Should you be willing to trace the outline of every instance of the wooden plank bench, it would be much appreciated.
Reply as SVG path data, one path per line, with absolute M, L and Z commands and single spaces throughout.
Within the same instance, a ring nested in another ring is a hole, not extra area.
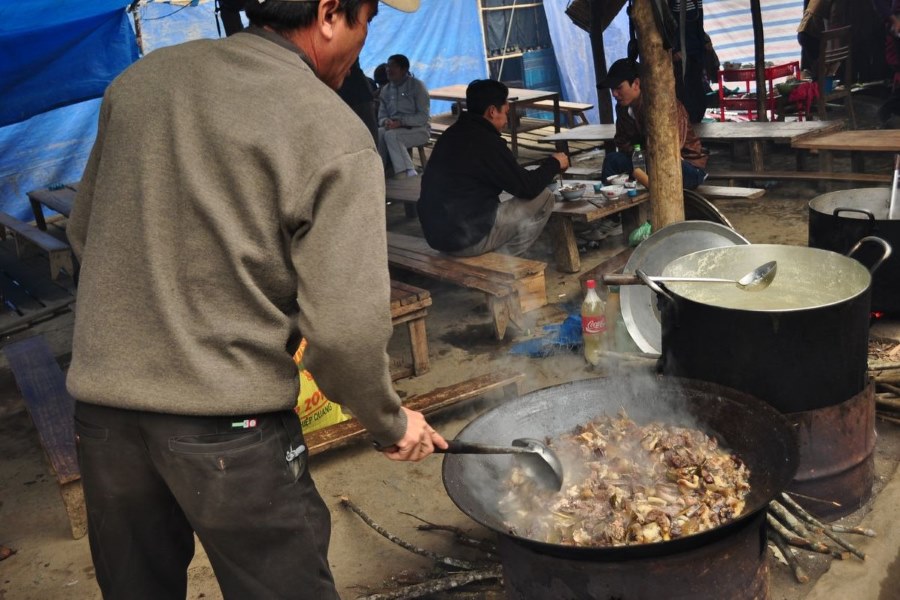
M 49 258 L 51 279 L 56 280 L 62 270 L 64 270 L 75 278 L 76 274 L 70 246 L 65 242 L 30 224 L 22 221 L 4 212 L 0 212 L 0 238 L 4 239 L 7 233 L 12 234 L 15 239 L 17 256 L 23 257 L 35 246 L 47 253 Z
M 406 323 L 408 330 L 412 363 L 392 370 L 391 375 L 393 380 L 415 375 L 421 375 L 429 370 L 429 361 L 425 319 L 427 315 L 427 308 L 433 303 L 429 291 L 401 282 L 391 280 L 391 315 L 393 327 Z
M 406 217 L 413 218 L 417 216 L 416 206 L 419 199 L 421 187 L 421 177 L 408 177 L 400 179 L 387 179 L 385 182 L 387 202 L 403 202 Z
M 503 339 L 508 323 L 521 324 L 522 314 L 547 304 L 544 274 L 546 263 L 492 252 L 474 257 L 458 257 L 442 253 L 429 247 L 424 239 L 388 231 L 388 257 L 390 266 L 485 293 L 497 339 Z
M 35 336 L 6 346 L 3 350 L 38 434 L 42 446 L 59 485 L 62 498 L 69 520 L 73 538 L 78 539 L 84 536 L 87 530 L 87 520 L 75 442 L 74 421 L 74 400 L 68 393 L 65 386 L 65 377 L 50 348 L 42 336 Z
M 757 199 L 765 194 L 766 189 L 731 186 L 716 186 L 703 184 L 697 187 L 695 191 L 708 199 Z
M 874 183 L 890 183 L 893 175 L 886 173 L 832 172 L 820 171 L 780 171 L 766 170 L 762 172 L 729 170 L 727 171 L 714 171 L 709 173 L 708 180 L 727 180 L 730 184 L 737 180 L 781 180 L 804 181 L 853 182 Z
M 419 411 L 428 416 L 440 410 L 467 400 L 482 396 L 497 389 L 506 398 L 512 398 L 519 395 L 519 385 L 525 376 L 521 373 L 500 371 L 471 379 L 449 386 L 436 389 L 428 393 L 409 398 L 404 404 L 408 409 Z M 367 435 L 364 429 L 355 418 L 318 430 L 304 436 L 311 456 L 365 439 Z
M 559 110 L 561 114 L 565 116 L 567 125 L 570 128 L 588 124 L 588 121 L 585 115 L 586 111 L 593 109 L 593 104 L 580 103 L 565 101 L 559 101 Z M 553 110 L 553 100 L 542 100 L 531 103 L 531 106 Z
M 27 193 L 35 218 L 37 228 L 46 231 L 47 227 L 42 207 L 46 206 L 52 210 L 66 217 L 70 215 L 80 182 L 76 182 L 53 187 L 37 189 Z

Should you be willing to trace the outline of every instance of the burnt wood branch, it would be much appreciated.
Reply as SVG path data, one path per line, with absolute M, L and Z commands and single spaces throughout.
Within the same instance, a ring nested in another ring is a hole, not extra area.
M 835 524 L 831 524 L 830 529 L 836 533 L 856 534 L 871 537 L 876 537 L 877 535 L 875 531 L 871 529 L 859 527 L 851 527 Z
M 357 514 L 364 522 L 381 535 L 392 542 L 414 553 L 431 559 L 437 562 L 445 565 L 468 570 L 473 570 L 478 568 L 477 564 L 467 561 L 440 555 L 431 551 L 415 546 L 408 542 L 389 532 L 369 517 L 362 509 L 357 506 L 346 496 L 342 496 L 340 500 L 341 505 Z
M 893 417 L 885 414 L 879 411 L 875 414 L 879 419 L 883 421 L 888 422 L 895 424 L 900 425 L 900 418 Z
M 797 559 L 793 554 L 788 544 L 780 534 L 770 528 L 767 532 L 767 537 L 778 549 L 791 569 L 797 582 L 802 583 L 808 583 L 809 577 L 804 570 Z
M 893 394 L 900 397 L 900 386 L 885 382 L 876 382 L 877 389 L 880 389 Z
M 876 408 L 882 408 L 887 409 L 891 411 L 900 411 L 900 399 L 896 399 L 893 397 L 887 397 L 882 394 L 876 394 Z
M 436 593 L 452 589 L 478 581 L 502 578 L 502 569 L 499 565 L 489 569 L 468 571 L 467 572 L 451 574 L 438 579 L 408 586 L 388 592 L 373 594 L 361 597 L 360 600 L 404 600 L 420 598 L 432 595 Z
M 833 549 L 824 544 L 816 541 L 812 541 L 789 530 L 776 519 L 771 513 L 767 513 L 767 524 L 788 544 L 794 546 L 808 549 L 815 552 L 826 554 L 832 554 Z
M 482 551 L 488 554 L 493 561 L 497 551 L 496 545 L 486 540 L 471 537 L 460 528 L 453 526 L 437 524 L 428 521 L 416 515 L 401 511 L 400 514 L 406 515 L 422 522 L 424 524 L 416 526 L 419 531 L 446 531 L 454 534 L 454 539 L 459 543 Z
M 773 500 L 768 507 L 770 512 L 776 517 L 791 531 L 803 538 L 810 539 L 813 535 L 798 518 L 791 514 L 784 506 Z
M 830 530 L 829 526 L 824 524 L 809 513 L 787 495 L 782 492 L 781 497 L 784 502 L 794 510 L 799 517 L 814 527 L 820 532 L 848 551 L 862 560 L 865 560 L 866 554 L 849 543 L 843 540 Z M 778 504 L 774 500 L 771 504 Z

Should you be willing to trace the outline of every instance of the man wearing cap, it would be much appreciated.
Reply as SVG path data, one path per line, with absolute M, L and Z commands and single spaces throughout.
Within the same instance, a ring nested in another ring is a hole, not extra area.
M 391 334 L 382 166 L 369 131 L 335 93 L 362 48 L 377 0 L 254 0 L 245 6 L 250 28 L 223 39 L 194 41 L 153 51 L 120 75 L 105 92 L 97 134 L 68 225 L 69 239 L 82 264 L 68 389 L 76 400 L 75 426 L 91 548 L 98 583 L 104 598 L 185 598 L 195 533 L 202 543 L 225 598 L 338 598 L 327 558 L 330 531 L 329 510 L 316 489 L 307 466 L 308 453 L 295 411 L 299 376 L 292 358 L 302 335 L 310 342 L 303 359 L 327 397 L 348 407 L 393 460 L 420 460 L 445 443 L 419 413 L 403 408 L 391 384 L 386 347 Z M 383 0 L 394 7 L 414 11 L 419 0 Z
M 507 126 L 509 109 L 507 85 L 493 80 L 475 80 L 466 89 L 466 111 L 440 138 L 436 144 L 423 177 L 418 208 L 419 217 L 426 240 L 432 248 L 459 256 L 474 256 L 493 251 L 519 256 L 538 238 L 552 211 L 554 199 L 547 186 L 557 174 L 569 168 L 568 157 L 563 153 L 556 153 L 542 160 L 536 169 L 528 170 L 519 165 L 500 133 Z
M 640 169 L 634 170 L 630 156 L 636 144 L 646 148 L 646 143 L 653 144 L 653 139 L 647 139 L 646 124 L 644 119 L 641 93 L 640 64 L 627 58 L 615 61 L 608 71 L 607 77 L 599 83 L 601 87 L 609 88 L 616 101 L 616 133 L 614 141 L 618 151 L 606 153 L 602 169 L 602 176 L 604 180 L 608 177 L 623 173 L 629 173 L 639 182 L 646 187 L 648 183 L 647 174 Z M 707 175 L 705 169 L 709 155 L 703 151 L 700 140 L 693 131 L 684 106 L 675 99 L 677 131 L 681 156 L 683 183 L 684 189 L 694 189 L 704 182 Z

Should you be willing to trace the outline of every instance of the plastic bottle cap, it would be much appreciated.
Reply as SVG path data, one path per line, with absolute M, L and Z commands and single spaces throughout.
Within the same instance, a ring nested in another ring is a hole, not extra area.
M 585 284 L 588 289 L 592 289 L 596 288 L 596 281 L 592 279 L 591 280 L 587 280 Z
M 634 150 L 636 151 L 640 151 L 641 149 L 641 145 L 639 144 L 635 144 L 634 146 Z

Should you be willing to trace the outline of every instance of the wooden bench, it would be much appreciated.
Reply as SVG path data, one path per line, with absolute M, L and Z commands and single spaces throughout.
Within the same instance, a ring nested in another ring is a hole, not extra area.
M 419 411 L 428 416 L 440 410 L 467 400 L 482 396 L 497 389 L 505 398 L 513 398 L 519 395 L 519 384 L 525 378 L 524 374 L 506 371 L 500 371 L 471 379 L 446 387 L 438 388 L 428 393 L 413 397 L 405 402 L 404 406 L 412 410 Z M 366 431 L 354 417 L 349 420 L 306 434 L 305 439 L 310 455 L 314 455 L 359 441 L 367 437 Z
M 833 182 L 891 183 L 893 175 L 886 173 L 834 172 L 816 171 L 780 171 L 766 170 L 762 172 L 729 170 L 730 171 L 714 171 L 709 173 L 707 180 L 727 180 L 730 184 L 737 180 L 760 180 L 824 181 Z
M 61 270 L 64 270 L 75 278 L 76 274 L 70 246 L 63 241 L 58 239 L 34 226 L 24 222 L 4 212 L 0 212 L 0 238 L 5 239 L 7 233 L 13 234 L 15 240 L 17 257 L 23 257 L 35 246 L 47 253 L 49 258 L 51 279 L 56 280 Z
M 79 182 L 38 189 L 27 193 L 35 218 L 37 228 L 46 231 L 47 227 L 43 212 L 43 206 L 46 206 L 52 210 L 66 217 L 71 214 L 80 181 Z
M 700 185 L 694 191 L 709 199 L 757 199 L 765 194 L 765 189 L 731 186 Z
M 503 340 L 509 321 L 521 327 L 523 313 L 539 308 L 547 304 L 544 274 L 546 263 L 492 252 L 474 257 L 457 257 L 442 253 L 429 247 L 424 239 L 388 231 L 388 257 L 390 266 L 485 293 L 497 340 Z
M 563 101 L 559 101 L 559 108 L 560 114 L 565 116 L 567 125 L 570 129 L 580 125 L 586 125 L 588 122 L 585 112 L 594 108 L 592 104 Z M 552 110 L 554 105 L 553 100 L 542 100 L 531 103 L 531 106 L 544 108 Z
M 425 319 L 427 315 L 427 308 L 433 303 L 429 291 L 401 282 L 391 280 L 391 315 L 393 327 L 406 323 L 410 341 L 412 363 L 396 369 L 392 369 L 391 376 L 395 380 L 413 375 L 421 375 L 429 370 L 429 361 Z
M 399 179 L 387 179 L 385 182 L 387 202 L 403 202 L 405 213 L 407 217 L 412 218 L 417 216 L 416 206 L 420 196 L 421 186 L 421 177 L 408 177 Z
M 65 386 L 65 377 L 50 348 L 42 336 L 35 336 L 6 346 L 3 350 L 38 434 L 40 442 L 55 475 L 69 520 L 73 538 L 78 539 L 84 536 L 87 530 L 87 518 L 76 451 L 74 425 L 74 400 L 68 393 Z

